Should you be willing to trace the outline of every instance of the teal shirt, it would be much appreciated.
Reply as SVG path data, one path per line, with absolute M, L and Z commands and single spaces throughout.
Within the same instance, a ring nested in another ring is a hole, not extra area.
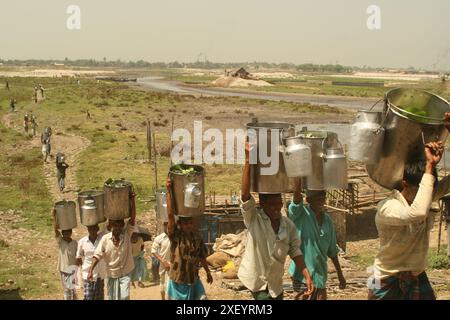
M 319 227 L 315 214 L 309 206 L 301 204 L 296 204 L 292 202 L 289 207 L 288 217 L 293 221 L 296 227 L 298 235 L 301 240 L 300 248 L 304 256 L 305 263 L 316 288 L 326 288 L 327 276 L 327 257 L 335 257 L 339 251 L 336 241 L 336 235 L 332 220 L 325 212 L 323 222 Z M 288 273 L 297 280 L 304 282 L 303 275 L 297 271 L 294 261 L 292 261 L 289 267 Z

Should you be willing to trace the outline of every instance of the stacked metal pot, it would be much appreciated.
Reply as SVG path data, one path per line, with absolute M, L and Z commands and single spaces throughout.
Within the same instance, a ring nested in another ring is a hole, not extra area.
M 89 190 L 78 193 L 78 205 L 80 217 L 80 222 L 85 226 L 90 226 L 98 224 L 106 221 L 106 218 L 104 214 L 104 199 L 105 193 L 101 190 Z
M 254 143 L 253 152 L 256 159 L 255 163 L 251 163 L 251 191 L 261 193 L 285 193 L 293 191 L 294 178 L 302 178 L 304 187 L 312 190 L 347 189 L 347 163 L 344 151 L 335 134 L 324 131 L 318 131 L 314 132 L 305 130 L 299 132 L 295 132 L 294 126 L 288 123 L 280 122 L 259 122 L 255 121 L 246 125 L 250 143 Z M 265 152 L 269 158 L 277 160 L 277 155 L 272 156 L 274 152 L 278 152 L 278 169 L 272 174 L 265 174 L 264 170 L 274 164 L 262 158 Z M 276 137 L 277 141 L 272 141 Z
M 424 148 L 424 143 L 439 140 L 445 142 L 448 132 L 444 125 L 444 114 L 450 111 L 449 103 L 442 98 L 429 92 L 413 89 L 396 88 L 387 92 L 384 98 L 384 107 L 382 112 L 362 111 L 358 112 L 356 120 L 352 127 L 349 156 L 352 160 L 360 161 L 366 164 L 366 168 L 370 178 L 383 187 L 390 189 L 399 188 L 403 175 L 405 164 L 417 158 Z

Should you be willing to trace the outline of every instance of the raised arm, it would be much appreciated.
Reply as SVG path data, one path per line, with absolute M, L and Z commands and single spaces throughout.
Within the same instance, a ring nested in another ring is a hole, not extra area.
M 167 207 L 168 223 L 168 224 L 167 228 L 169 236 L 173 234 L 175 230 L 176 226 L 173 204 L 172 199 L 172 182 L 169 176 L 166 182 L 167 193 L 166 196 Z
M 301 192 L 302 190 L 302 185 L 301 178 L 296 178 L 295 180 L 293 198 L 293 202 L 298 205 L 299 203 L 300 205 L 303 201 L 303 197 Z
M 130 191 L 130 196 L 131 210 L 130 214 L 129 225 L 134 226 L 135 224 L 136 212 L 135 195 L 134 191 L 132 191 L 131 193 Z
M 56 217 L 56 210 L 57 209 L 53 208 L 52 213 L 52 222 L 54 229 L 55 237 L 57 237 L 57 238 L 61 236 L 61 233 L 59 232 L 59 228 Z
M 300 177 L 299 179 L 295 179 L 294 192 L 293 196 L 293 200 L 290 204 L 288 208 L 288 217 L 294 222 L 301 217 L 304 212 L 303 205 L 303 197 L 301 192 L 302 190 L 302 185 Z
M 251 196 L 250 193 L 250 186 L 251 182 L 250 177 L 250 165 L 249 161 L 250 145 L 247 141 L 245 147 L 245 160 L 242 177 L 241 192 L 241 198 L 243 202 L 249 201 Z
M 417 222 L 425 220 L 428 214 L 433 198 L 433 187 L 435 180 L 433 173 L 435 167 L 442 157 L 443 151 L 443 146 L 441 142 L 432 142 L 427 144 L 426 143 L 425 151 L 426 159 L 425 172 L 422 178 L 416 195 L 413 201 L 409 207 L 406 207 L 400 204 L 397 200 L 391 199 L 384 203 L 380 209 L 380 212 L 383 218 L 384 223 L 392 225 L 407 225 L 413 222 Z

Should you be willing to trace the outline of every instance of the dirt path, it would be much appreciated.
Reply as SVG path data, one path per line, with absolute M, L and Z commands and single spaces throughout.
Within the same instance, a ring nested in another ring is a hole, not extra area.
M 52 154 L 43 165 L 46 186 L 50 192 L 55 202 L 63 199 L 76 201 L 78 188 L 76 182 L 77 160 L 81 152 L 90 145 L 90 141 L 80 136 L 68 135 L 63 134 L 53 129 L 52 146 Z M 17 240 L 19 236 L 33 248 L 36 241 L 39 243 L 39 255 L 47 257 L 48 268 L 52 270 L 56 267 L 56 247 L 53 239 L 49 240 L 44 239 L 33 232 L 29 232 L 19 235 L 15 235 Z M 56 169 L 54 156 L 58 152 L 63 152 L 66 156 L 67 162 L 70 166 L 66 173 L 66 187 L 64 192 L 60 192 L 56 177 Z M 12 119 L 11 114 L 7 114 L 1 120 L 4 125 L 17 131 L 23 133 L 22 123 Z M 28 148 L 41 147 L 40 133 L 26 144 L 22 146 L 23 150 L 27 150 Z M 77 214 L 78 226 L 73 231 L 73 238 L 78 240 L 87 232 L 81 224 Z M 51 300 L 62 299 L 60 292 L 52 295 L 41 297 L 41 299 L 49 299 Z M 4 234 L 11 235 L 10 229 Z M 81 291 L 79 291 L 80 297 L 82 297 Z
M 81 152 L 87 148 L 90 144 L 90 141 L 86 138 L 74 135 L 67 135 L 57 131 L 58 130 L 53 130 L 51 150 L 51 154 L 46 163 L 43 163 L 44 174 L 46 178 L 46 184 L 55 202 L 63 199 L 75 201 L 77 197 L 76 193 L 78 189 L 75 177 L 78 165 L 77 159 Z M 54 156 L 59 152 L 65 153 L 69 167 L 66 173 L 65 185 L 66 185 L 64 192 L 60 192 L 57 182 Z M 23 134 L 23 129 L 21 123 L 14 122 L 11 118 L 11 114 L 7 114 L 2 118 L 2 122 L 8 127 L 14 129 Z M 41 147 L 40 134 L 37 134 L 37 136 L 30 140 L 30 147 Z

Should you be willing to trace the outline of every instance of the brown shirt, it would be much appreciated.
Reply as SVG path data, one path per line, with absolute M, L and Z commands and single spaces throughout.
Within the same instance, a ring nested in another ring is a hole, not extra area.
M 171 260 L 170 258 L 171 266 L 169 276 L 171 280 L 177 283 L 188 284 L 193 284 L 198 278 L 198 272 L 200 265 L 200 260 L 207 258 L 207 250 L 203 240 L 197 233 L 192 233 L 186 234 L 177 228 L 169 237 L 171 244 Z

